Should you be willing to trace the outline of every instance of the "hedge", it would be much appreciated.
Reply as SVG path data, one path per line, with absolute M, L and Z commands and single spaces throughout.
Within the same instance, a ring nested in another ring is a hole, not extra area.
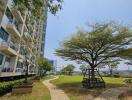
M 1 96 L 11 91 L 13 86 L 15 85 L 19 85 L 23 83 L 24 81 L 24 79 L 20 79 L 20 80 L 5 82 L 0 82 L 0 96 Z M 31 78 L 28 78 L 28 80 L 31 80 Z

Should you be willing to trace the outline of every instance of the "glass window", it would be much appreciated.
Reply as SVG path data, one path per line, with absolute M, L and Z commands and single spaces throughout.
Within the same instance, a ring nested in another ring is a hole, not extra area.
M 9 20 L 10 23 L 14 22 L 13 21 L 13 16 L 8 7 L 7 8 L 5 14 Z
M 0 31 L 0 38 L 6 41 L 8 40 L 8 37 L 9 35 L 1 26 Z
M 23 68 L 23 62 L 22 64 L 19 60 L 17 63 L 17 68 Z
M 0 65 L 2 65 L 4 55 L 0 54 Z
M 41 50 L 43 53 L 44 49 L 44 44 L 41 44 Z

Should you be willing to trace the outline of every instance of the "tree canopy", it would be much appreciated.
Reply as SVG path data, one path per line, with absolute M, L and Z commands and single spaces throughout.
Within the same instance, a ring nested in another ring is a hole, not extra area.
M 69 60 L 83 62 L 88 63 L 92 69 L 93 69 L 101 64 L 105 63 L 109 63 L 120 60 L 119 59 L 119 57 L 117 54 L 118 51 L 122 49 L 126 48 L 126 46 L 131 45 L 132 41 L 132 32 L 128 27 L 115 23 L 111 23 L 97 23 L 93 25 L 90 25 L 91 29 L 90 31 L 80 30 L 76 32 L 77 33 L 70 38 L 65 40 L 64 40 L 58 49 L 56 49 L 56 53 L 55 54 L 66 60 Z M 109 60 L 110 59 L 112 60 Z
M 53 66 L 49 64 L 47 59 L 42 57 L 38 57 L 37 59 L 37 63 L 40 71 L 41 76 L 43 73 L 45 75 L 47 71 L 49 71 L 53 69 Z
M 132 48 L 127 48 L 129 49 L 124 49 L 119 51 L 119 53 L 118 53 L 121 58 L 129 61 L 125 62 L 125 64 L 130 65 L 132 65 Z
M 72 64 L 70 64 L 68 65 L 61 70 L 64 72 L 68 72 L 69 75 L 71 75 L 73 70 L 75 69 L 75 66 Z

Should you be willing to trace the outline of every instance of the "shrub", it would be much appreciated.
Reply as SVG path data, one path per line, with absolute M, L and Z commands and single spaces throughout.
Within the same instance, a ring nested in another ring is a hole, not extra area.
M 1 96 L 11 91 L 13 86 L 16 85 L 20 85 L 24 83 L 24 79 L 20 79 L 20 80 L 5 82 L 0 82 L 0 96 Z M 31 78 L 28 78 L 28 80 L 31 80 Z
M 115 74 L 114 76 L 113 74 L 113 77 L 118 78 L 121 76 L 119 74 Z

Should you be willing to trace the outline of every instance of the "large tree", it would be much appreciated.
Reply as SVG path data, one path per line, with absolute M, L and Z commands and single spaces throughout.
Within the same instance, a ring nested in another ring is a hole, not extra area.
M 132 31 L 127 27 L 121 25 L 117 25 L 116 23 L 97 23 L 93 25 L 90 25 L 91 29 L 88 29 L 91 31 L 80 30 L 75 33 L 71 38 L 64 40 L 59 48 L 57 49 L 55 54 L 66 60 L 70 60 L 80 62 L 86 62 L 91 67 L 92 71 L 91 73 L 93 78 L 95 77 L 94 70 L 95 68 L 101 64 L 105 63 L 110 63 L 118 60 L 117 53 L 119 50 L 125 48 L 125 46 L 130 45 L 130 44 L 132 41 Z M 108 60 L 111 59 L 113 60 Z

